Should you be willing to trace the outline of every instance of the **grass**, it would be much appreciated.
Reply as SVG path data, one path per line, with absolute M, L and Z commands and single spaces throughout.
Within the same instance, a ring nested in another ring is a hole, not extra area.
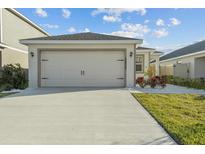
M 0 98 L 13 94 L 15 93 L 0 93 Z
M 196 94 L 144 94 L 134 93 L 133 95 L 145 108 L 164 128 L 177 143 L 182 144 L 205 144 L 205 96 L 201 96 Z

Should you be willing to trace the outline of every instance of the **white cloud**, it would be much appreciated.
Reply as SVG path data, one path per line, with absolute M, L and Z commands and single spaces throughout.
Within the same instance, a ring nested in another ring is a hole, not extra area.
M 163 20 L 159 18 L 156 22 L 156 25 L 159 26 L 164 26 L 165 24 L 164 20 Z
M 167 30 L 164 28 L 160 28 L 162 29 L 154 30 L 154 33 L 153 33 L 155 37 L 159 38 L 164 37 L 165 37 L 169 34 Z
M 123 31 L 134 32 L 136 33 L 136 36 L 144 36 L 144 34 L 148 33 L 150 30 L 147 25 L 137 24 L 125 23 L 121 25 L 121 28 Z
M 70 33 L 75 33 L 76 31 L 77 30 L 73 27 L 69 27 L 67 31 Z
M 142 16 L 146 14 L 147 10 L 146 12 L 146 9 L 142 8 L 129 8 L 125 9 L 119 8 L 108 8 L 110 9 L 106 8 L 100 8 L 95 10 L 91 13 L 93 16 L 103 13 L 111 15 L 115 15 L 119 16 L 123 14 L 124 13 L 131 13 L 136 12 L 140 15 L 142 15 Z
M 59 25 L 53 24 L 41 24 L 41 26 L 46 27 L 52 29 L 58 29 L 59 27 Z
M 83 32 L 90 32 L 90 29 L 88 28 L 87 27 L 82 30 L 79 30 L 78 28 L 78 30 L 74 27 L 70 27 L 66 30 L 70 33 Z
M 147 25 L 137 24 L 127 23 L 125 23 L 121 25 L 121 30 L 112 32 L 111 34 L 114 35 L 128 37 L 134 37 L 132 38 L 139 37 L 143 37 L 146 33 L 150 32 L 150 30 Z
M 170 18 L 170 22 L 172 26 L 176 26 L 181 24 L 181 21 L 178 19 L 174 18 Z
M 82 32 L 90 32 L 90 29 L 89 28 L 85 28 Z
M 40 17 L 47 17 L 48 15 L 46 11 L 44 9 L 40 8 L 36 8 L 35 10 L 35 14 L 36 14 Z
M 69 18 L 71 14 L 71 12 L 67 9 L 62 9 L 62 16 L 65 18 Z
M 132 8 L 125 9 L 115 8 L 109 8 L 111 9 L 105 8 L 100 8 L 95 10 L 90 14 L 93 16 L 95 16 L 99 14 L 106 14 L 106 16 L 103 16 L 103 20 L 109 22 L 117 22 L 121 21 L 121 15 L 124 13 L 132 13 L 136 12 L 138 14 L 142 16 L 146 14 L 147 10 L 146 12 L 146 9 L 140 8 L 134 8 L 136 9 Z
M 136 37 L 136 33 L 135 32 L 121 31 L 114 31 L 116 32 L 112 32 L 111 35 L 113 35 L 125 37 L 135 38 Z
M 119 17 L 110 15 L 104 15 L 103 18 L 104 21 L 109 22 L 114 22 L 121 21 L 121 19 Z
M 144 23 L 146 24 L 150 22 L 150 20 L 145 20 Z

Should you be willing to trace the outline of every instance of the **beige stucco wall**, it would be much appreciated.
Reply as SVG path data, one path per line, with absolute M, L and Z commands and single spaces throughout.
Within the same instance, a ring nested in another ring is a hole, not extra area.
M 42 32 L 31 25 L 5 8 L 1 8 L 0 11 L 1 13 L 2 11 L 2 32 L 0 32 L 0 37 L 2 34 L 2 43 L 9 46 L 2 50 L 2 67 L 4 64 L 8 64 L 12 63 L 12 64 L 16 63 L 20 63 L 21 66 L 25 68 L 28 68 L 28 57 L 27 53 L 28 51 L 28 47 L 19 43 L 19 40 L 22 39 L 37 37 L 48 36 Z
M 136 73 L 136 78 L 139 77 L 143 77 L 145 72 L 146 72 L 149 66 L 150 58 L 150 52 L 146 51 L 138 50 L 136 50 L 136 55 L 143 55 L 144 57 L 144 72 L 140 73 Z
M 179 60 L 182 63 L 189 63 L 190 65 L 190 77 L 193 78 L 197 77 L 195 72 L 198 72 L 199 74 L 199 70 L 203 70 L 204 66 L 205 65 L 197 65 L 196 67 L 195 59 L 201 57 L 205 57 L 205 53 L 199 53 L 199 54 L 187 56 L 188 57 L 184 57 L 171 60 L 164 61 L 160 61 L 160 66 L 170 66 L 170 65 L 172 66 L 178 62 Z
M 194 70 L 195 65 L 194 62 L 194 57 L 188 57 L 186 58 L 181 58 L 174 60 L 172 60 L 164 62 L 160 62 L 160 66 L 172 66 L 178 62 L 179 61 L 182 63 L 186 63 L 190 64 L 190 77 L 193 78 L 194 78 L 195 75 Z
M 36 37 L 47 36 L 41 32 L 23 20 L 17 16 L 6 9 L 2 9 L 2 13 L 3 33 L 3 43 L 13 47 L 16 48 L 27 51 L 28 50 L 27 46 L 20 44 L 19 41 L 21 39 L 31 38 Z
M 195 58 L 195 78 L 198 78 L 205 77 L 205 57 L 200 57 L 202 58 Z
M 2 42 L 2 35 L 1 37 L 2 31 L 2 8 L 0 8 L 0 42 Z
M 55 44 L 51 45 L 30 45 L 29 48 L 29 52 L 33 52 L 34 53 L 34 57 L 32 57 L 29 53 L 29 87 L 33 88 L 37 88 L 38 86 L 38 49 L 59 49 L 57 50 L 64 49 L 125 49 L 126 51 L 126 87 L 131 87 L 135 86 L 135 72 L 134 55 L 134 53 L 132 57 L 130 57 L 130 52 L 135 52 L 135 45 L 133 44 L 74 44 L 60 45 Z
M 24 68 L 28 68 L 28 54 L 26 53 L 21 52 L 14 50 L 6 48 L 2 51 L 2 66 L 8 64 L 15 64 L 17 63 L 22 64 L 20 65 Z

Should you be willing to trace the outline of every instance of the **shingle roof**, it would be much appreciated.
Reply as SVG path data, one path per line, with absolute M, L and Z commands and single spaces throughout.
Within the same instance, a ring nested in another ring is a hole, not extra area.
M 139 47 L 136 49 L 143 50 L 154 50 L 156 49 L 144 47 Z
M 154 51 L 154 53 L 158 53 L 162 54 L 164 52 L 158 51 Z
M 202 41 L 191 45 L 190 45 L 180 49 L 174 51 L 161 57 L 160 56 L 160 61 L 165 60 L 172 58 L 173 58 L 189 54 L 205 50 L 205 40 Z
M 75 34 L 61 35 L 56 36 L 40 37 L 36 38 L 24 39 L 25 40 L 142 40 L 140 39 L 124 37 L 109 35 L 94 33 L 88 32 L 86 33 L 79 33 Z

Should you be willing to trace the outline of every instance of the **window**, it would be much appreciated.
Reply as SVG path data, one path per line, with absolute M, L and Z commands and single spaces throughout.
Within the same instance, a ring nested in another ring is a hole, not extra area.
M 136 55 L 136 72 L 140 73 L 144 71 L 143 66 L 144 68 L 144 56 L 142 55 Z

